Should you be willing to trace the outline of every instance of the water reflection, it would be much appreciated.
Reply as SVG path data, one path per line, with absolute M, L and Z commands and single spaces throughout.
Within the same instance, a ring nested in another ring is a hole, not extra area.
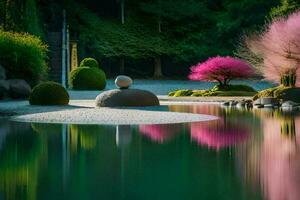
M 220 148 L 229 147 L 240 143 L 246 141 L 250 134 L 250 131 L 247 126 L 246 126 L 242 124 L 235 124 L 230 122 L 226 122 L 225 119 L 219 119 L 221 120 L 211 122 L 201 123 L 193 123 L 191 126 L 191 138 L 201 145 L 206 145 L 211 148 L 219 150 Z
M 184 126 L 181 124 L 161 124 L 159 125 L 140 125 L 139 128 L 139 132 L 152 140 L 152 141 L 160 143 L 165 143 L 163 142 L 169 141 L 173 138 L 178 134 L 183 132 Z
M 262 118 L 263 128 L 263 140 L 257 149 L 256 154 L 251 156 L 246 155 L 251 161 L 247 163 L 256 163 L 256 166 L 253 168 L 246 167 L 246 169 L 253 171 L 247 175 L 260 177 L 260 181 L 255 184 L 260 184 L 261 189 L 263 192 L 266 199 L 271 200 L 295 200 L 300 198 L 300 189 L 299 191 L 300 182 L 299 171 L 300 173 L 300 150 L 299 152 L 300 138 L 299 132 L 300 120 L 298 114 L 292 113 L 284 113 L 277 110 L 273 111 L 267 111 L 261 110 L 255 112 Z
M 4 121 L 0 123 L 0 199 L 66 199 L 185 199 L 237 199 L 294 200 L 299 199 L 300 173 L 300 117 L 298 113 L 284 112 L 272 110 L 257 110 L 249 111 L 223 108 L 217 105 L 210 105 L 205 104 L 189 106 L 171 106 L 169 110 L 217 115 L 220 119 L 203 123 L 132 126 L 128 125 L 110 126 L 86 125 L 32 124 L 10 122 Z

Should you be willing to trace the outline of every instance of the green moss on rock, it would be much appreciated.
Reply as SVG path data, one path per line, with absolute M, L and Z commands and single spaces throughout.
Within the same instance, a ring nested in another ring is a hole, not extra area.
M 218 85 L 214 86 L 211 90 L 212 91 L 235 91 L 250 92 L 257 92 L 256 90 L 251 87 L 247 85 L 231 85 L 223 86 Z
M 256 94 L 257 92 L 252 87 L 245 85 L 235 85 L 221 86 L 217 85 L 212 88 L 208 90 L 178 90 L 170 92 L 168 95 L 169 96 L 177 97 L 188 96 L 198 97 L 203 96 L 252 96 Z
M 67 105 L 69 102 L 69 95 L 65 88 L 61 85 L 55 82 L 49 81 L 40 84 L 33 88 L 29 98 L 29 103 L 32 105 Z
M 260 98 L 268 97 L 272 97 L 277 98 L 282 101 L 292 101 L 298 103 L 300 103 L 300 88 L 298 87 L 289 87 L 280 86 L 272 88 L 271 88 L 261 91 L 254 96 L 252 100 L 256 100 Z
M 77 90 L 102 90 L 105 88 L 106 84 L 106 76 L 104 72 L 101 69 L 93 67 L 81 67 L 72 71 L 70 75 L 69 83 L 71 88 Z

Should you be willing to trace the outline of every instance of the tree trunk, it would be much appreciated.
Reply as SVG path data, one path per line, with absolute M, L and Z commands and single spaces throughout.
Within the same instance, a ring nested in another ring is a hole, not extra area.
M 162 71 L 161 58 L 162 57 L 158 56 L 154 58 L 154 78 L 159 78 L 163 77 Z
M 120 74 L 124 74 L 125 72 L 125 61 L 124 57 L 121 57 L 120 60 Z
M 121 0 L 121 21 L 123 25 L 125 22 L 125 0 Z

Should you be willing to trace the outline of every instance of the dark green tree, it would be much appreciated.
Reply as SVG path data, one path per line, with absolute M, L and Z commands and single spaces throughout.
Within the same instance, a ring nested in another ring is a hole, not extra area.
M 281 0 L 280 5 L 275 7 L 271 9 L 270 14 L 270 18 L 273 19 L 279 17 L 285 17 L 290 14 L 294 12 L 299 9 L 300 5 L 300 1 L 298 0 Z

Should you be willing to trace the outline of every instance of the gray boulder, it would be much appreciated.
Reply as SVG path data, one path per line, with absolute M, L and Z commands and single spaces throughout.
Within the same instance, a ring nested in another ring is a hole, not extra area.
M 5 80 L 0 80 L 0 99 L 2 99 L 8 96 L 9 90 L 9 81 Z
M 299 106 L 299 104 L 292 101 L 287 101 L 283 102 L 281 106 L 284 107 L 295 107 Z
M 96 97 L 96 107 L 119 107 L 126 106 L 137 107 L 152 106 L 156 106 L 160 105 L 157 96 L 150 92 L 145 90 L 133 89 L 122 90 L 121 89 L 117 89 L 113 90 L 105 91 Z
M 238 107 L 236 108 L 245 108 L 246 104 L 246 102 L 245 101 L 241 101 L 239 102 L 238 102 L 236 106 Z
M 230 104 L 230 102 L 228 101 L 226 101 L 220 104 L 223 106 L 229 106 Z
M 115 84 L 118 88 L 122 89 L 126 89 L 130 87 L 133 82 L 131 78 L 128 76 L 122 75 L 118 75 L 120 76 L 117 76 L 115 80 Z
M 20 79 L 12 79 L 7 81 L 9 81 L 9 94 L 11 98 L 17 99 L 21 99 L 28 98 L 31 92 L 31 88 L 29 84 L 24 80 Z
M 288 110 L 298 110 L 298 108 L 299 104 L 292 101 L 286 101 L 284 102 L 283 102 L 281 106 L 282 110 L 285 110 L 283 111 Z
M 6 78 L 6 72 L 5 68 L 1 65 L 0 66 L 0 80 L 5 80 Z
M 279 104 L 279 100 L 277 98 L 271 97 L 264 97 L 266 98 L 262 98 L 255 100 L 253 104 L 256 105 L 260 105 L 258 104 L 263 105 L 274 105 L 274 106 Z

